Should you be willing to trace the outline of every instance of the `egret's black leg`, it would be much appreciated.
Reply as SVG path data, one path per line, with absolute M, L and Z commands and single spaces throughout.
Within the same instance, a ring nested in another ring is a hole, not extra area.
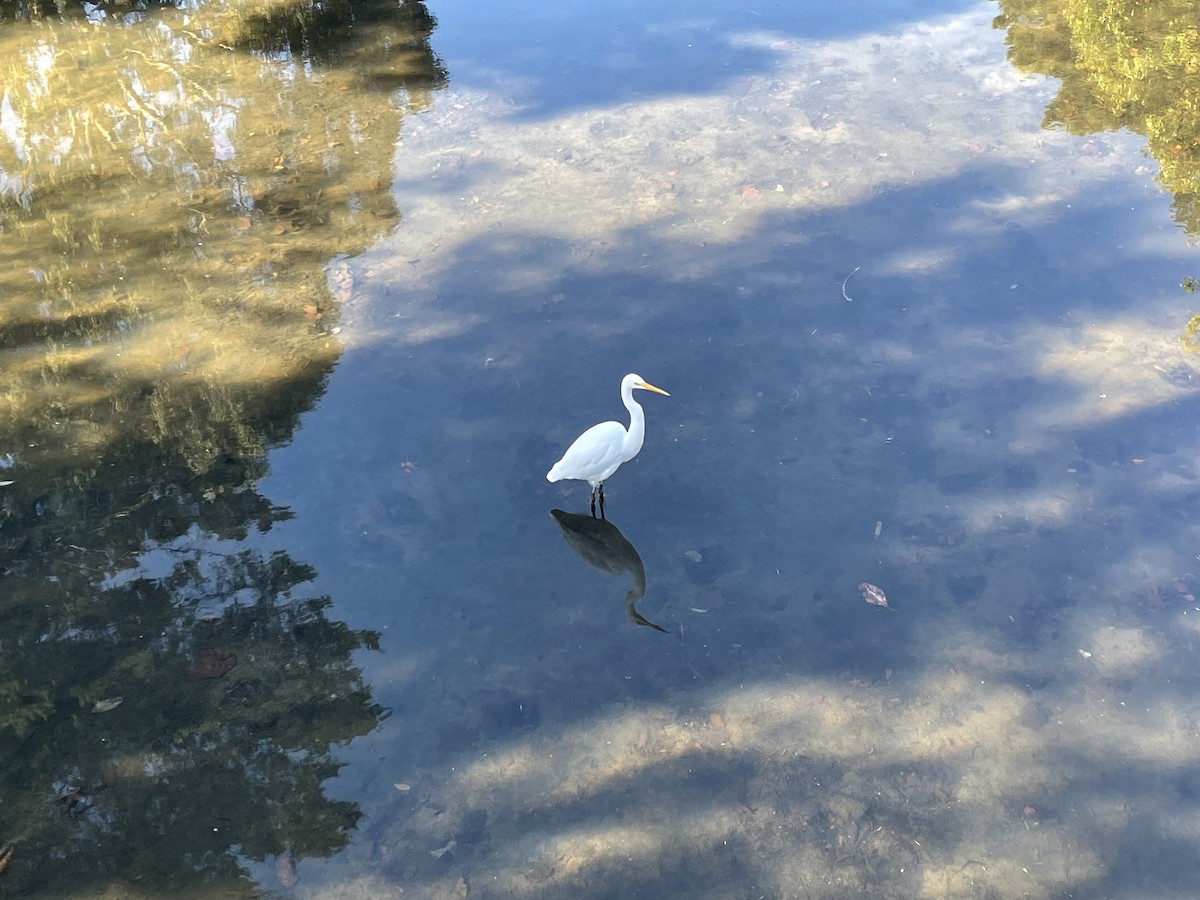
M 604 498 L 603 483 L 600 483 L 599 488 L 600 512 L 600 518 L 603 519 L 605 518 L 604 507 Z
M 596 516 L 596 491 L 593 487 L 591 494 L 591 513 L 594 519 Z

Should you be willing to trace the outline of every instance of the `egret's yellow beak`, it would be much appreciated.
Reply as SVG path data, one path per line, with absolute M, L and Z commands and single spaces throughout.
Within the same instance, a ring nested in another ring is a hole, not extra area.
M 634 387 L 647 390 L 661 394 L 665 396 L 671 396 L 668 392 L 647 382 L 643 381 L 637 383 Z

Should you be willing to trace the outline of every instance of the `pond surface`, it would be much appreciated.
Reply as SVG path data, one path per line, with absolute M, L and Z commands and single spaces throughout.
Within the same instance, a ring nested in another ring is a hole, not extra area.
M 1186 5 L 935 2 L 764 4 L 601 1 L 584 5 L 342 2 L 315 7 L 227 1 L 169 7 L 13 5 L 0 23 L 0 284 L 0 416 L 0 897 L 1109 897 L 1188 896 L 1200 875 L 1200 392 L 1196 347 L 1200 41 Z M 592 519 L 585 481 L 547 482 L 544 474 L 585 427 L 623 416 L 618 383 L 633 371 L 671 394 L 644 393 L 645 447 L 605 484 L 606 520 Z

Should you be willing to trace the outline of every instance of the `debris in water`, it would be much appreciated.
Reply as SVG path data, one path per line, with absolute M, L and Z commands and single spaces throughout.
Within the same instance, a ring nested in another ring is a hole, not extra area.
M 116 697 L 97 701 L 92 708 L 91 712 L 96 713 L 104 713 L 112 710 L 120 706 L 123 701 L 123 697 Z
M 297 865 L 294 858 L 290 852 L 276 857 L 275 868 L 275 872 L 277 879 L 282 886 L 286 888 L 292 888 L 298 881 Z
M 62 806 L 63 813 L 73 818 L 87 812 L 93 804 L 93 800 L 86 787 L 81 784 L 66 783 L 56 792 L 56 799 Z
M 207 650 L 200 653 L 183 667 L 183 675 L 189 680 L 204 680 L 221 678 L 237 665 L 238 658 L 235 653 L 217 650 Z
M 887 598 L 883 590 L 877 586 L 866 582 L 857 585 L 864 599 L 868 604 L 882 607 L 890 609 Z
M 853 299 L 846 293 L 846 285 L 851 277 L 861 268 L 856 266 L 844 280 L 841 288 L 842 296 L 846 302 L 853 302 Z
M 448 852 L 450 852 L 457 844 L 456 840 L 451 839 L 447 844 L 442 847 L 429 852 L 434 859 L 439 859 Z

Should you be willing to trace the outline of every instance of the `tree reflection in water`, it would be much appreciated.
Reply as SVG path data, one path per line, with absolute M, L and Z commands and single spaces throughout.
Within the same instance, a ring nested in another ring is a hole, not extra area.
M 255 893 L 243 861 L 279 856 L 291 864 L 345 847 L 360 815 L 358 804 L 326 798 L 323 785 L 340 767 L 334 748 L 373 729 L 382 716 L 353 654 L 377 648 L 378 635 L 332 619 L 332 598 L 311 591 L 315 571 L 285 553 L 263 550 L 265 532 L 290 515 L 257 492 L 272 448 L 290 440 L 302 413 L 319 400 L 340 348 L 330 335 L 355 288 L 335 260 L 359 253 L 400 221 L 391 190 L 393 149 L 407 113 L 423 108 L 447 77 L 429 42 L 436 23 L 421 2 L 255 2 L 164 7 L 5 4 L 0 10 L 0 73 L 11 127 L 0 141 L 0 227 L 9 264 L 0 271 L 0 481 L 0 634 L 0 892 L 24 895 L 241 896 Z

